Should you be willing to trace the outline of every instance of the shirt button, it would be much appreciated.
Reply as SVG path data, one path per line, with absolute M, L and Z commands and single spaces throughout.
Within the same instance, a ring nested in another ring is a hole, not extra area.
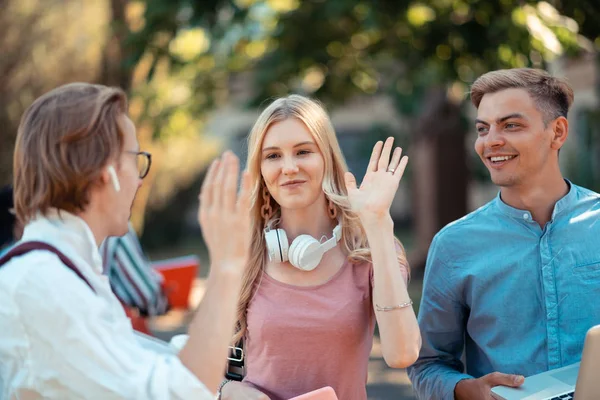
M 529 218 L 530 218 L 528 213 L 524 213 L 523 216 L 523 217 L 525 220 L 529 220 Z

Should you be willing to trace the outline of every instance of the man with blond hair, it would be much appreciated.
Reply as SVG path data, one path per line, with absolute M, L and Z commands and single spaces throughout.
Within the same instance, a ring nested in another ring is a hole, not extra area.
M 493 183 L 501 188 L 497 197 L 479 209 L 445 227 L 434 238 L 428 256 L 419 319 L 423 342 L 419 359 L 408 371 L 419 399 L 491 399 L 491 388 L 500 385 L 516 387 L 523 383 L 523 377 L 572 364 L 580 360 L 585 334 L 590 327 L 600 323 L 600 252 L 600 195 L 564 179 L 559 168 L 559 153 L 569 134 L 567 113 L 573 100 L 573 91 L 566 82 L 537 69 L 509 69 L 490 72 L 478 78 L 471 88 L 471 100 L 477 109 L 475 150 L 490 173 Z M 464 351 L 466 370 L 461 359 Z
M 79 83 L 62 86 L 38 98 L 24 113 L 19 127 L 14 157 L 14 202 L 17 218 L 25 224 L 23 238 L 0 261 L 0 399 L 212 399 L 225 369 L 229 341 L 233 333 L 237 300 L 249 250 L 249 188 L 247 174 L 243 177 L 241 194 L 236 194 L 239 162 L 233 154 L 227 153 L 211 166 L 202 189 L 199 219 L 211 257 L 211 269 L 206 293 L 189 329 L 189 339 L 178 354 L 167 346 L 136 335 L 102 271 L 102 263 L 98 248 L 106 237 L 123 235 L 127 232 L 132 204 L 137 191 L 150 166 L 150 155 L 139 148 L 134 125 L 127 115 L 127 100 L 121 89 Z

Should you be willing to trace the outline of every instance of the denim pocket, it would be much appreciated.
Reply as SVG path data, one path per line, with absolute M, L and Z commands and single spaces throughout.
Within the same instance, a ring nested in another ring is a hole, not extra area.
M 574 274 L 577 276 L 585 279 L 600 280 L 600 261 L 596 261 L 594 262 L 584 263 L 580 265 L 575 266 L 573 269 Z

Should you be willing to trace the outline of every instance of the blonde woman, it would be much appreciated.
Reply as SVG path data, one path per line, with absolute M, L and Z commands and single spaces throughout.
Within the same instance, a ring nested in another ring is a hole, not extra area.
M 408 266 L 402 247 L 394 235 L 389 209 L 408 161 L 399 148 L 392 149 L 393 139 L 376 143 L 362 184 L 358 188 L 354 177 L 348 170 L 331 123 L 324 109 L 316 101 L 297 95 L 292 95 L 275 101 L 262 112 L 250 134 L 248 144 L 248 169 L 253 186 L 251 213 L 252 233 L 250 265 L 245 275 L 238 311 L 238 329 L 233 341 L 244 338 L 246 376 L 242 382 L 223 381 L 220 392 L 221 399 L 259 399 L 284 400 L 326 386 L 332 386 L 341 400 L 366 399 L 367 366 L 376 322 L 379 326 L 383 356 L 389 367 L 408 367 L 417 359 L 421 344 L 419 329 L 407 290 Z

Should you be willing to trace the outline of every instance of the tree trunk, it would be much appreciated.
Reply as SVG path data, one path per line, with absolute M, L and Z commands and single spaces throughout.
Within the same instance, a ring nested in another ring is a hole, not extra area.
M 426 96 L 422 113 L 418 116 L 413 138 L 412 158 L 414 167 L 413 184 L 414 208 L 413 213 L 416 238 L 416 246 L 411 258 L 411 264 L 417 273 L 424 270 L 428 249 L 435 234 L 447 224 L 467 214 L 467 196 L 468 174 L 466 158 L 465 139 L 466 131 L 462 121 L 460 107 L 449 100 L 445 88 L 433 88 Z
M 125 45 L 129 31 L 126 18 L 126 11 L 128 0 L 110 0 L 111 9 L 110 24 L 110 35 L 103 51 L 102 62 L 100 73 L 99 82 L 105 85 L 112 86 L 117 86 L 128 92 L 131 86 L 132 72 L 132 68 L 127 67 L 125 63 L 127 52 Z

